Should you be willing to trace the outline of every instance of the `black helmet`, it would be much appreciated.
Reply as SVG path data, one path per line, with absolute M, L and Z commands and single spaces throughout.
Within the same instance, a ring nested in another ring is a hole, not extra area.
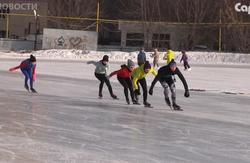
M 169 67 L 177 66 L 176 62 L 173 60 L 169 63 Z
M 30 61 L 32 62 L 36 62 L 36 57 L 32 55 L 30 55 Z
M 149 69 L 151 69 L 151 65 L 150 65 L 149 61 L 146 61 L 144 65 L 144 70 Z
M 108 63 L 109 59 L 109 56 L 108 55 L 104 55 L 102 61 L 107 61 Z

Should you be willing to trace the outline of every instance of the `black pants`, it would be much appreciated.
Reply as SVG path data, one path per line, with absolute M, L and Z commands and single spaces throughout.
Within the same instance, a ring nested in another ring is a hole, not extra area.
M 104 83 L 105 82 L 108 88 L 110 95 L 113 96 L 113 91 L 109 80 L 105 74 L 99 74 L 95 73 L 96 78 L 100 81 L 99 90 L 99 96 L 102 96 L 102 91 Z
M 117 78 L 120 83 L 124 88 L 124 92 L 126 100 L 127 101 L 129 101 L 128 93 L 128 89 L 130 91 L 130 95 L 133 102 L 135 101 L 133 89 L 132 82 L 130 78 L 126 78 L 118 77 Z
M 188 62 L 189 61 L 184 61 L 184 68 L 186 69 L 190 68 L 190 66 Z
M 147 102 L 147 98 L 148 92 L 147 87 L 147 83 L 145 78 L 141 78 L 143 79 L 138 80 L 138 82 L 141 86 L 143 91 L 143 101 L 146 102 Z M 139 84 L 138 87 L 139 89 Z

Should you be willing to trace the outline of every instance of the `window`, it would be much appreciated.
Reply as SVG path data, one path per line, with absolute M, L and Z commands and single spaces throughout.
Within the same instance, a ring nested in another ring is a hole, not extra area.
M 169 46 L 170 44 L 170 34 L 153 34 L 152 39 L 152 47 L 155 48 L 165 48 Z
M 144 46 L 144 34 L 142 33 L 127 33 L 126 46 L 130 46 L 139 47 Z
M 5 38 L 6 36 L 6 31 L 0 30 L 0 38 Z

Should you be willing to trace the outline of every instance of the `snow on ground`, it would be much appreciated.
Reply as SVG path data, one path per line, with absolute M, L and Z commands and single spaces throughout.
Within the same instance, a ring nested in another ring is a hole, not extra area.
M 69 60 L 67 59 L 76 60 L 97 60 L 101 59 L 104 54 L 109 55 L 111 61 L 115 61 L 122 62 L 128 60 L 126 59 L 131 59 L 135 61 L 137 56 L 138 52 L 132 52 L 110 51 L 106 52 L 100 51 L 86 51 L 73 49 L 71 50 L 64 50 L 53 49 L 49 50 L 42 50 L 34 52 L 0 52 L 0 58 L 18 58 L 27 57 L 31 54 L 35 55 L 36 56 L 41 59 L 64 59 Z M 186 53 L 190 56 L 190 63 L 209 64 L 250 64 L 250 54 L 232 53 L 205 52 L 195 52 L 191 51 Z M 175 57 L 177 61 L 179 61 L 181 57 L 181 56 L 180 52 L 176 51 L 175 53 Z M 149 56 L 153 53 L 151 52 L 146 52 L 147 56 L 150 61 L 154 60 Z M 165 52 L 160 52 L 161 56 L 162 59 Z M 165 61 L 161 59 L 160 62 L 164 64 Z

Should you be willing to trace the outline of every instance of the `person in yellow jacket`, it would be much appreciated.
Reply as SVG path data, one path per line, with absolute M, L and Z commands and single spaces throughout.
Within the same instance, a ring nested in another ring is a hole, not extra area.
M 147 94 L 148 96 L 147 83 L 145 77 L 149 74 L 153 74 L 155 77 L 157 74 L 157 73 L 154 68 L 150 65 L 149 61 L 147 61 L 142 65 L 133 70 L 132 75 L 132 79 L 133 89 L 135 94 L 135 98 L 138 102 L 138 95 L 140 95 L 139 87 L 138 84 L 140 84 L 143 90 L 143 103 L 145 107 L 151 107 L 151 104 L 147 102 Z
M 173 60 L 175 56 L 174 55 L 174 51 L 173 51 L 169 48 L 168 48 L 163 58 L 163 60 L 166 60 L 167 61 L 167 65 L 168 64 Z

